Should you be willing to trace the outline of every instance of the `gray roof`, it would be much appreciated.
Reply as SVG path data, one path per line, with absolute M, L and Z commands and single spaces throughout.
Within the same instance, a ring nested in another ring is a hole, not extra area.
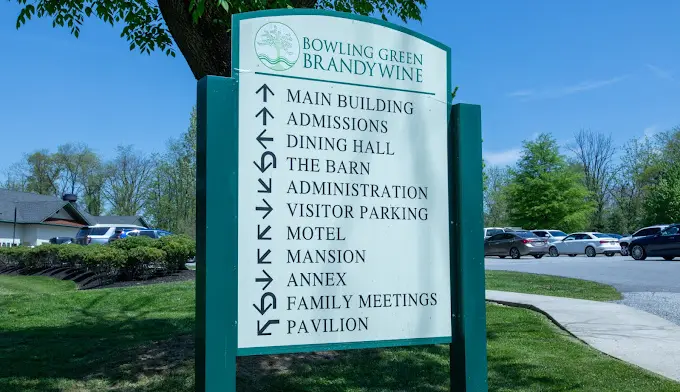
M 148 226 L 141 216 L 93 216 L 84 211 L 80 211 L 70 203 L 54 196 L 42 195 L 33 193 L 13 191 L 5 189 L 0 189 L 0 221 L 6 221 L 13 222 L 15 207 L 17 212 L 17 223 L 27 224 L 30 223 L 41 223 L 56 213 L 63 208 L 67 209 L 74 215 L 80 215 L 89 225 L 93 225 L 97 223 L 106 224 L 127 224 L 129 225 L 136 224 L 139 219 L 143 226 Z

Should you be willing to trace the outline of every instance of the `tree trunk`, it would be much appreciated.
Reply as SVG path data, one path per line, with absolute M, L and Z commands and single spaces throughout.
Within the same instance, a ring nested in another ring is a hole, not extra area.
M 181 53 L 184 57 L 197 81 L 207 75 L 214 75 L 227 77 L 231 76 L 231 34 L 223 24 L 211 22 L 225 17 L 225 12 L 217 4 L 216 0 L 206 0 L 205 11 L 197 23 L 193 23 L 187 0 L 158 0 L 159 7 L 169 31 Z M 296 8 L 313 8 L 316 4 L 316 0 L 291 0 L 292 5 Z

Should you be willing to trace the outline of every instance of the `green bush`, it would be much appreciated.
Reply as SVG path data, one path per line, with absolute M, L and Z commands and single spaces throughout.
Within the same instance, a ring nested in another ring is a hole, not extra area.
M 84 265 L 87 252 L 89 248 L 88 247 L 76 244 L 65 244 L 60 246 L 59 244 L 57 254 L 59 261 L 67 264 L 73 267 L 77 268 Z
M 109 246 L 122 250 L 129 251 L 138 247 L 154 247 L 157 240 L 144 236 L 135 236 L 131 237 L 128 237 L 111 242 Z
M 93 244 L 95 245 L 88 245 L 85 254 L 84 262 L 87 268 L 97 273 L 108 275 L 116 275 L 120 269 L 124 267 L 127 260 L 127 253 L 120 249 L 105 245 Z
M 129 279 L 134 279 L 151 274 L 157 270 L 167 270 L 167 254 L 162 250 L 157 248 L 145 246 L 141 246 L 130 250 L 127 254 L 127 261 L 123 273 Z
M 60 266 L 58 254 L 59 249 L 59 245 L 47 244 L 43 244 L 30 249 L 28 257 L 26 260 L 26 267 L 31 268 L 45 268 L 55 266 Z
M 14 266 L 22 268 L 26 266 L 27 262 L 30 262 L 31 252 L 31 248 L 20 246 L 15 247 L 0 248 L 0 263 L 9 266 Z
M 195 256 L 196 250 L 196 245 L 194 240 L 187 236 L 177 235 L 172 235 L 158 239 L 155 245 L 167 254 L 167 259 L 168 269 L 171 271 L 176 271 L 186 269 L 186 265 L 185 265 L 189 258 Z

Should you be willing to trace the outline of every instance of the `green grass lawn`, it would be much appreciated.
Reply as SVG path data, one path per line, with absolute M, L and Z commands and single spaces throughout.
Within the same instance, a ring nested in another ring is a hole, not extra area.
M 87 391 L 148 392 L 193 391 L 193 357 L 194 283 L 176 283 L 120 289 L 76 291 L 74 284 L 45 278 L 0 276 L 0 392 L 83 392 Z M 680 390 L 680 385 L 605 356 L 575 341 L 540 315 L 527 310 L 487 305 L 490 391 L 663 392 Z M 417 347 L 239 358 L 239 391 L 286 392 L 373 392 L 404 391 L 425 392 L 448 391 L 448 346 L 443 346 Z
M 618 300 L 622 298 L 620 293 L 612 287 L 607 285 L 595 282 L 576 279 L 544 275 L 505 271 L 486 271 L 486 289 L 562 297 L 601 301 L 607 301 Z

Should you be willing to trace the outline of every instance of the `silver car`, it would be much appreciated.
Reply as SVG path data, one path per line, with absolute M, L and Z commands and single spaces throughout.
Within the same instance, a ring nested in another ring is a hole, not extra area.
M 89 226 L 81 228 L 76 235 L 76 243 L 81 245 L 98 244 L 105 244 L 109 243 L 116 233 L 122 232 L 126 230 L 144 229 L 144 227 L 133 225 L 125 225 L 100 224 L 93 226 Z
M 554 230 L 539 229 L 535 230 L 530 230 L 535 234 L 540 237 L 544 239 L 549 243 L 552 243 L 560 241 L 565 238 L 567 234 L 559 230 Z
M 484 241 L 484 246 L 485 256 L 496 256 L 503 258 L 509 256 L 514 259 L 518 259 L 522 256 L 530 255 L 538 259 L 542 258 L 548 251 L 548 245 L 545 240 L 528 231 L 516 231 L 497 234 Z

